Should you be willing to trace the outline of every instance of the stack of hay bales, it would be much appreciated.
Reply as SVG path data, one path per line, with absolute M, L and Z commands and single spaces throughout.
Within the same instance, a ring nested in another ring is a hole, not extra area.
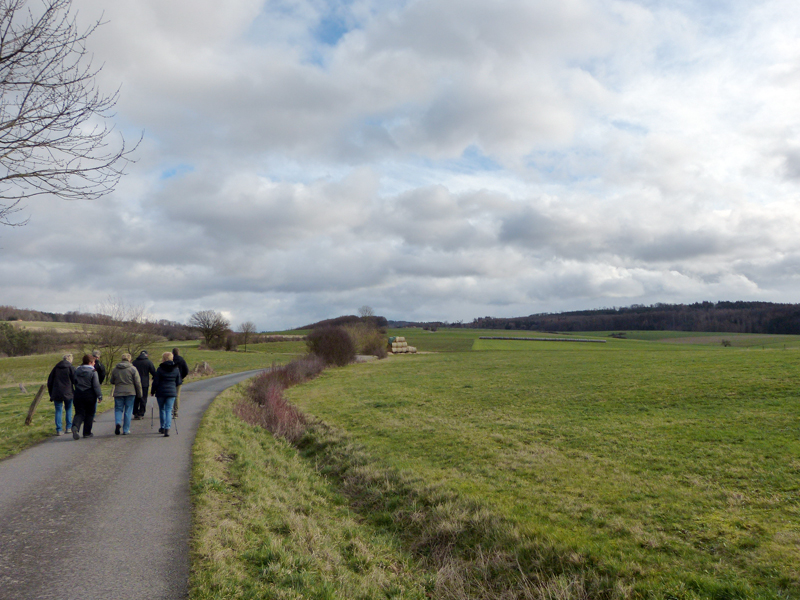
M 407 353 L 416 353 L 417 351 L 416 347 L 410 346 L 407 343 L 404 337 L 397 336 L 395 337 L 389 337 L 389 351 L 394 354 Z

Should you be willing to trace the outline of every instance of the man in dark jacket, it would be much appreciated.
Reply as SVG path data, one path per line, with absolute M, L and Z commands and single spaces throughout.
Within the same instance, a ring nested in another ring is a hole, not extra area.
M 134 402 L 134 406 L 133 411 L 134 419 L 139 420 L 143 418 L 146 412 L 147 398 L 148 391 L 150 387 L 150 377 L 155 376 L 156 370 L 151 360 L 149 359 L 147 351 L 143 350 L 136 359 L 132 363 L 139 373 L 141 381 L 142 393 L 141 397 L 137 396 Z
M 173 353 L 165 352 L 162 356 L 162 361 L 157 370 L 153 380 L 151 394 L 156 396 L 160 411 L 160 426 L 159 433 L 163 433 L 165 437 L 169 437 L 169 431 L 171 427 L 171 421 L 173 405 L 182 381 L 179 369 L 173 359 Z
M 99 350 L 93 350 L 92 355 L 95 361 L 94 364 L 95 371 L 97 372 L 99 382 L 102 386 L 107 374 L 107 370 L 100 360 L 101 354 Z
M 179 355 L 179 349 L 174 347 L 172 352 L 173 356 L 173 361 L 176 365 L 181 376 L 181 380 L 183 380 L 188 376 L 189 372 L 188 364 L 183 357 Z M 180 400 L 180 384 L 179 384 L 172 412 L 172 418 L 177 418 Z
M 65 354 L 62 359 L 50 372 L 47 383 L 50 400 L 54 403 L 55 413 L 56 435 L 62 435 L 64 431 L 69 431 L 72 427 L 72 417 L 74 394 L 74 387 L 76 380 L 76 371 L 72 364 L 72 354 Z M 66 403 L 66 428 L 62 431 L 62 412 Z
M 92 428 L 98 402 L 102 400 L 102 391 L 100 386 L 98 374 L 94 368 L 95 356 L 87 354 L 83 356 L 81 367 L 77 367 L 74 399 L 75 415 L 72 426 L 72 433 L 75 440 L 80 439 L 80 429 L 83 424 L 83 438 L 93 437 Z

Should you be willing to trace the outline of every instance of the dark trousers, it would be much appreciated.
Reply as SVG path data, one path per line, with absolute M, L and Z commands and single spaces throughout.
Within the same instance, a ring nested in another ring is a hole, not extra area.
M 97 402 L 95 398 L 91 398 L 83 399 L 76 396 L 74 403 L 75 415 L 73 419 L 73 427 L 80 431 L 82 424 L 84 437 L 92 433 L 92 427 L 97 407 Z
M 147 394 L 141 397 L 137 395 L 134 401 L 133 414 L 137 416 L 143 417 L 146 413 L 147 399 Z

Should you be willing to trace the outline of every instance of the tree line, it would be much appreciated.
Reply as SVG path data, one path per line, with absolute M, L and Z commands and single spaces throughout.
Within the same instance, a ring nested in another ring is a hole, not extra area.
M 800 334 L 800 304 L 735 301 L 706 302 L 690 304 L 667 304 L 639 305 L 560 313 L 546 313 L 510 318 L 482 317 L 460 326 L 472 328 L 571 332 L 576 331 L 613 331 L 636 330 L 655 331 L 668 330 L 694 332 L 750 333 L 767 334 Z

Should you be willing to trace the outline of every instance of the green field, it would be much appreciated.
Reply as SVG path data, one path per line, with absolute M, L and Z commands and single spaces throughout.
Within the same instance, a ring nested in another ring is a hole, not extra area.
M 513 522 L 526 540 L 551 546 L 594 571 L 616 579 L 630 597 L 677 598 L 800 598 L 800 416 L 797 338 L 774 342 L 763 351 L 761 341 L 752 348 L 608 339 L 606 344 L 527 342 L 476 340 L 482 332 L 401 330 L 411 345 L 440 353 L 400 357 L 326 372 L 318 380 L 290 390 L 288 397 L 306 412 L 342 430 L 382 464 L 444 486 Z
M 26 427 L 24 423 L 29 407 L 39 386 L 45 383 L 52 367 L 62 359 L 63 351 L 55 354 L 0 358 L 0 459 L 14 454 L 54 433 L 53 408 L 46 394 L 39 407 L 31 425 Z M 149 348 L 150 358 L 157 367 L 162 352 L 178 347 L 192 369 L 200 361 L 207 361 L 218 375 L 269 367 L 273 362 L 284 363 L 306 350 L 304 344 L 296 342 L 277 342 L 248 346 L 248 353 L 201 350 L 197 350 L 198 342 L 170 342 L 164 341 Z M 106 400 L 98 405 L 99 412 L 111 409 L 114 403 Z M 80 364 L 80 357 L 76 351 L 72 350 L 74 357 L 73 362 L 76 366 Z M 108 398 L 111 390 L 110 386 L 103 385 L 104 397 Z M 26 394 L 20 391 L 19 384 L 26 386 Z M 110 369 L 112 365 L 105 365 Z

